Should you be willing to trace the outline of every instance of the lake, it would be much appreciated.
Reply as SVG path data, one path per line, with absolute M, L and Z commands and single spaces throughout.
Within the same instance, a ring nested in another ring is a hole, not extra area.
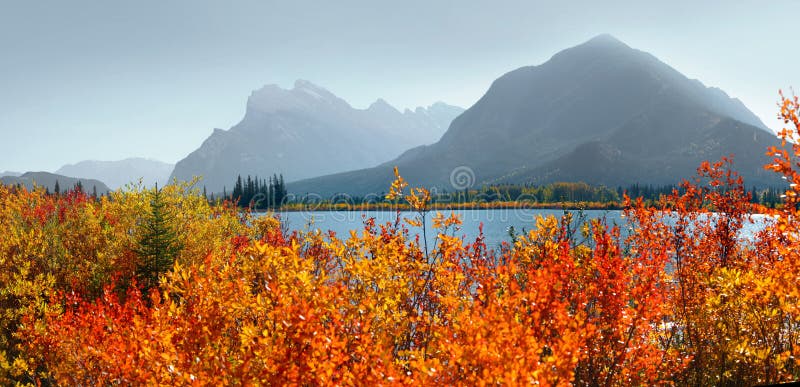
M 460 229 L 455 235 L 463 238 L 468 242 L 473 242 L 479 233 L 479 227 L 482 223 L 486 246 L 495 250 L 505 241 L 510 241 L 509 230 L 512 226 L 518 235 L 535 227 L 536 216 L 554 216 L 559 217 L 564 214 L 564 210 L 554 209 L 477 209 L 452 211 L 460 216 L 463 222 Z M 374 217 L 377 224 L 395 221 L 396 211 L 298 211 L 279 213 L 281 220 L 291 230 L 307 230 L 334 231 L 339 238 L 349 238 L 349 230 L 362 230 L 364 219 Z M 588 219 L 605 218 L 608 225 L 619 225 L 623 234 L 627 231 L 628 221 L 621 216 L 620 210 L 584 210 L 583 215 Z M 740 237 L 750 238 L 763 227 L 768 218 L 762 215 L 753 215 L 753 223 L 745 223 Z M 434 234 L 430 219 L 436 214 L 433 210 L 428 216 L 427 222 L 429 243 L 433 243 Z M 413 219 L 417 214 L 405 211 L 400 213 L 403 218 Z M 409 227 L 412 236 L 420 232 L 419 228 Z M 579 210 L 566 210 L 574 214 L 573 219 L 578 218 Z M 451 211 L 441 211 L 447 216 Z
M 564 210 L 520 209 L 481 209 L 477 210 L 462 210 L 452 211 L 461 217 L 462 222 L 461 229 L 454 235 L 463 237 L 468 242 L 474 241 L 479 233 L 479 227 L 482 223 L 486 246 L 495 249 L 504 241 L 510 241 L 509 228 L 513 227 L 516 233 L 520 234 L 535 227 L 535 220 L 538 215 L 544 216 L 551 215 L 558 217 L 564 214 Z M 377 224 L 392 222 L 396 219 L 396 211 L 298 211 L 278 213 L 281 219 L 292 230 L 309 230 L 334 231 L 341 238 L 349 238 L 349 230 L 362 230 L 364 219 L 374 217 Z M 605 218 L 610 225 L 615 224 L 622 225 L 626 223 L 622 217 L 620 211 L 588 210 L 583 212 L 587 219 L 594 218 Z M 434 231 L 432 231 L 430 219 L 436 214 L 434 210 L 427 215 L 427 222 L 429 243 L 433 242 Z M 413 219 L 416 215 L 412 212 L 400 212 L 403 218 Z M 409 227 L 412 236 L 420 228 Z M 569 210 L 576 218 L 578 210 Z M 449 215 L 451 211 L 442 211 L 444 215 Z

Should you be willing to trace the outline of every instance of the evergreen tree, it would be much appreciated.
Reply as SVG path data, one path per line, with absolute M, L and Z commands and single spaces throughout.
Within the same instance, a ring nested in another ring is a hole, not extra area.
M 60 188 L 58 180 L 56 180 L 54 188 L 54 193 L 57 195 L 61 194 L 60 193 Z
M 284 181 L 283 175 L 281 174 L 279 175 L 278 188 L 278 196 L 276 206 L 281 206 L 284 202 L 287 196 L 287 193 Z
M 231 199 L 234 200 L 237 206 L 242 206 L 243 186 L 241 175 L 238 175 L 237 180 L 235 184 L 232 192 Z
M 159 276 L 171 269 L 182 247 L 175 232 L 170 225 L 173 216 L 167 208 L 160 191 L 156 183 L 155 189 L 149 193 L 151 197 L 151 207 L 150 212 L 140 228 L 138 244 L 134 252 L 140 257 L 136 270 L 136 277 L 145 292 L 158 286 Z
M 248 175 L 247 178 L 245 190 L 242 203 L 245 206 L 249 207 L 250 204 L 254 195 L 254 184 L 252 180 L 250 175 Z

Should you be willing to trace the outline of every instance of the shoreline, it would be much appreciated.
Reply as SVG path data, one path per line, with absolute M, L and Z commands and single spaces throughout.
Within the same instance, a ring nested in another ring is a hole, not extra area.
M 565 202 L 538 204 L 511 202 L 490 202 L 486 203 L 466 203 L 462 204 L 444 203 L 435 203 L 430 206 L 429 211 L 463 211 L 486 210 L 554 210 L 577 211 L 583 210 L 588 211 L 622 211 L 626 207 L 618 203 L 574 202 Z M 249 209 L 254 213 L 268 213 L 311 212 L 374 212 L 378 211 L 393 212 L 397 211 L 406 212 L 415 212 L 406 204 L 390 204 L 366 204 L 360 205 L 336 204 L 310 205 L 291 205 L 270 209 Z M 768 215 L 771 209 L 756 205 L 751 215 Z
M 617 203 L 564 202 L 543 204 L 526 204 L 509 202 L 478 203 L 458 204 L 454 205 L 451 203 L 431 204 L 429 211 L 483 210 L 500 210 L 509 209 L 516 210 L 520 209 L 551 210 L 621 210 L 625 208 Z M 388 204 L 348 205 L 324 204 L 322 205 L 308 205 L 302 206 L 290 205 L 272 209 L 260 210 L 251 210 L 255 212 L 302 212 L 325 211 L 350 212 L 367 211 L 394 211 L 413 212 L 407 204 Z

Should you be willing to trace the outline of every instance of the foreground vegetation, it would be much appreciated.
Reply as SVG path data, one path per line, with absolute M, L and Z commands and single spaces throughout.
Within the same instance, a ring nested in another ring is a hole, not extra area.
M 386 198 L 393 203 L 402 202 L 418 214 L 415 220 L 380 225 L 371 220 L 348 235 L 289 232 L 274 217 L 252 217 L 229 202 L 213 205 L 188 186 L 169 186 L 161 190 L 136 188 L 97 199 L 75 191 L 58 195 L 0 186 L 0 378 L 2 383 L 88 385 L 123 384 L 217 385 L 222 384 L 524 384 L 638 385 L 643 384 L 736 385 L 795 380 L 800 376 L 800 280 L 800 223 L 797 211 L 800 176 L 795 170 L 800 148 L 792 144 L 790 150 L 771 149 L 772 169 L 790 182 L 782 209 L 770 211 L 772 220 L 749 242 L 737 237 L 752 210 L 747 190 L 725 161 L 700 166 L 699 177 L 654 205 L 626 198 L 624 215 L 635 230 L 625 238 L 599 220 L 574 228 L 570 218 L 539 218 L 535 229 L 498 251 L 488 251 L 481 238 L 467 242 L 453 236 L 460 219 L 432 212 L 430 193 L 420 188 L 408 188 L 399 173 Z M 797 100 L 786 100 L 782 113 L 796 128 L 782 133 L 787 140 L 800 136 Z M 431 223 L 437 235 L 410 236 L 413 229 Z

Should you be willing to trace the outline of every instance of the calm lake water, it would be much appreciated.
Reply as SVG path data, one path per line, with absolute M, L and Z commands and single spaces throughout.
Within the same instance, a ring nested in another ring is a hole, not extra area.
M 518 235 L 535 227 L 535 220 L 538 215 L 544 216 L 551 215 L 559 217 L 564 214 L 564 210 L 518 209 L 496 209 L 492 210 L 466 210 L 452 211 L 461 217 L 462 221 L 461 229 L 454 234 L 462 238 L 466 241 L 472 242 L 479 234 L 479 227 L 483 223 L 483 231 L 487 248 L 498 248 L 503 241 L 510 241 L 509 230 L 512 226 Z M 394 222 L 397 215 L 395 211 L 311 211 L 309 212 L 284 212 L 279 214 L 282 221 L 287 224 L 290 230 L 306 230 L 335 231 L 340 238 L 348 238 L 350 230 L 359 230 L 363 228 L 365 218 L 375 218 L 376 224 Z M 608 224 L 617 224 L 621 226 L 626 223 L 622 217 L 620 211 L 609 211 L 593 210 L 584 212 L 585 218 L 605 218 Z M 435 214 L 435 210 L 428 214 L 427 227 L 429 243 L 435 235 L 432 229 L 430 220 Z M 417 214 L 410 212 L 402 212 L 400 217 L 414 219 Z M 409 227 L 412 234 L 420 228 Z M 568 211 L 575 214 L 574 218 L 578 216 L 578 211 Z M 442 211 L 444 215 L 449 215 L 451 211 Z
M 479 228 L 482 223 L 486 247 L 497 249 L 503 241 L 510 241 L 509 230 L 512 226 L 516 233 L 520 234 L 535 227 L 536 216 L 554 216 L 559 217 L 565 214 L 563 210 L 521 209 L 495 209 L 491 210 L 464 210 L 454 211 L 463 221 L 461 229 L 454 234 L 469 242 L 474 241 L 479 234 Z M 333 231 L 341 238 L 349 238 L 349 230 L 359 230 L 363 228 L 364 219 L 375 218 L 377 224 L 395 222 L 396 211 L 300 211 L 279 213 L 281 220 L 292 230 L 319 230 L 323 232 Z M 620 226 L 624 235 L 629 227 L 628 221 L 621 216 L 621 212 L 616 210 L 587 210 L 582 212 L 585 219 L 604 218 L 607 224 Z M 760 215 L 754 215 L 754 221 L 744 226 L 740 237 L 749 238 L 765 224 L 767 218 Z M 427 222 L 429 243 L 433 242 L 434 233 L 430 219 L 435 215 L 434 211 L 429 213 Z M 417 214 L 410 212 L 402 212 L 400 217 L 413 219 Z M 567 210 L 573 214 L 573 220 L 579 216 L 579 210 Z M 409 227 L 413 236 L 416 231 L 421 235 L 419 228 Z M 447 216 L 451 211 L 442 211 Z

